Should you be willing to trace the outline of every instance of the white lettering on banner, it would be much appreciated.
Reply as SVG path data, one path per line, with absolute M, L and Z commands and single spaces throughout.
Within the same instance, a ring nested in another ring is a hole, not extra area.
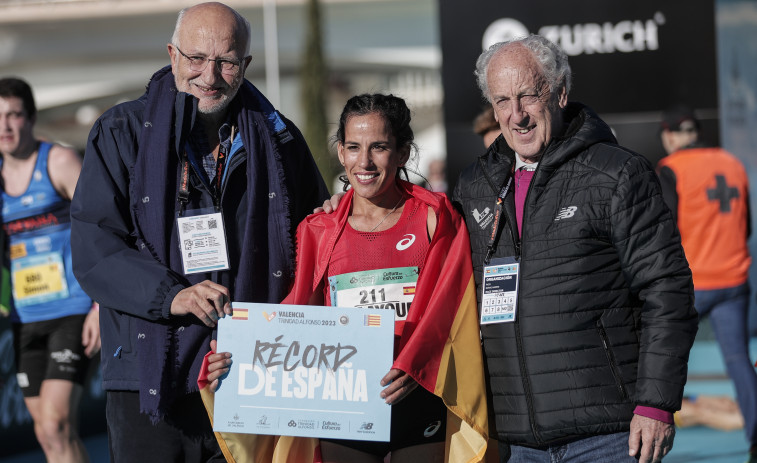
M 602 24 L 596 23 L 590 23 L 570 25 L 547 25 L 540 27 L 538 33 L 558 45 L 570 56 L 575 56 L 583 54 L 605 54 L 618 52 L 627 53 L 659 49 L 658 28 L 666 23 L 664 13 L 656 12 L 652 19 L 642 20 L 624 20 L 616 23 L 606 22 Z M 482 44 L 484 49 L 498 42 L 528 35 L 528 29 L 520 22 L 511 18 L 502 18 L 491 23 L 483 33 Z
M 255 395 L 259 393 L 266 383 L 265 376 L 269 371 L 264 372 L 259 366 L 254 366 L 251 364 L 240 364 L 239 367 L 238 392 L 239 395 Z M 247 374 L 252 371 L 257 377 L 257 381 L 255 387 L 250 388 L 246 386 L 247 382 Z
M 239 395 L 256 395 L 262 392 L 265 397 L 275 397 L 279 396 L 288 398 L 313 399 L 318 394 L 322 400 L 331 400 L 357 402 L 368 402 L 367 374 L 364 369 L 352 369 L 350 363 L 335 371 L 329 369 L 325 374 L 320 370 L 309 368 L 299 367 L 291 371 L 279 371 L 278 367 L 267 368 L 263 370 L 262 366 L 242 363 L 239 367 L 239 375 L 237 391 Z M 276 388 L 277 380 L 280 376 L 281 380 L 280 388 Z

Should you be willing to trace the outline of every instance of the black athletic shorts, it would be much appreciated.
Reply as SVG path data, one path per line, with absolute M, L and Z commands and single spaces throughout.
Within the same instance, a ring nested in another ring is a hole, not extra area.
M 82 344 L 82 328 L 87 315 L 75 315 L 39 322 L 13 324 L 13 333 L 17 382 L 25 398 L 39 396 L 42 381 L 49 379 L 59 379 L 71 381 L 77 384 L 83 384 L 87 371 L 89 360 L 84 352 L 85 348 Z
M 419 385 L 406 397 L 398 403 L 392 406 L 390 442 L 384 442 L 332 439 L 320 439 L 381 457 L 393 451 L 417 445 L 432 443 L 444 442 L 446 437 L 446 419 L 447 409 L 442 400 Z

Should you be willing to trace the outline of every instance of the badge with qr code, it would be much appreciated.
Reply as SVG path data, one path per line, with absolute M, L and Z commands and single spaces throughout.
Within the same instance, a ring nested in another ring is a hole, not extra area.
M 229 270 L 229 262 L 226 237 L 222 214 L 217 212 L 203 214 L 182 216 L 177 219 L 179 241 L 181 248 L 184 271 L 186 275 L 196 273 L 225 270 Z M 188 211 L 189 215 L 193 211 Z

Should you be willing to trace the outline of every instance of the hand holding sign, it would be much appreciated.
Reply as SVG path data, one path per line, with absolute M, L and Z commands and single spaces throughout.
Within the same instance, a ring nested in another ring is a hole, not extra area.
M 392 369 L 381 379 L 381 385 L 386 387 L 381 393 L 381 397 L 384 398 L 386 403 L 390 405 L 396 404 L 403 399 L 418 386 L 418 383 L 408 374 L 398 369 Z
M 230 366 L 232 362 L 231 357 L 231 353 L 225 352 L 217 353 L 217 340 L 211 340 L 210 343 L 211 352 L 214 352 L 208 358 L 208 369 L 209 373 L 207 379 L 210 383 L 210 389 L 213 393 L 216 391 L 220 383 L 220 378 L 229 372 Z
M 229 291 L 225 286 L 206 280 L 182 290 L 175 296 L 171 304 L 170 310 L 172 315 L 182 315 L 193 314 L 208 327 L 215 327 L 217 320 L 231 314 L 230 297 Z

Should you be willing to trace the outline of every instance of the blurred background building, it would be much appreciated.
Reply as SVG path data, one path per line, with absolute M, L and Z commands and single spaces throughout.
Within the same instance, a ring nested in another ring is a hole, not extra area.
M 113 104 L 140 96 L 151 74 L 169 62 L 166 49 L 179 9 L 199 2 L 182 0 L 0 0 L 0 75 L 15 75 L 26 79 L 33 87 L 40 111 L 37 134 L 70 144 L 83 152 L 87 134 L 96 118 Z M 444 157 L 442 118 L 441 60 L 436 0 L 320 0 L 319 4 L 324 58 L 326 64 L 325 105 L 328 136 L 332 135 L 342 106 L 349 96 L 363 92 L 390 92 L 407 99 L 414 114 L 413 126 L 423 155 L 422 171 L 431 159 Z M 306 124 L 301 96 L 301 72 L 308 50 L 308 0 L 230 0 L 225 2 L 236 9 L 250 21 L 252 28 L 251 52 L 253 60 L 245 76 L 267 95 L 278 108 L 302 129 Z

